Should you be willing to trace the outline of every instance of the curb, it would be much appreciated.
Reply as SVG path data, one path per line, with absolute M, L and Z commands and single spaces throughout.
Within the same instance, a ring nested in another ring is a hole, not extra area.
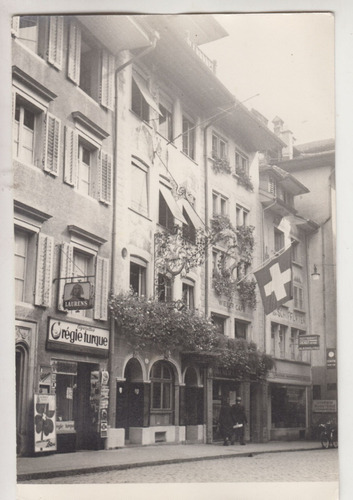
M 92 473 L 125 470 L 135 468 L 173 464 L 208 460 L 212 460 L 241 457 L 242 458 L 246 457 L 251 458 L 257 455 L 290 452 L 301 452 L 306 451 L 321 450 L 321 448 L 316 447 L 314 448 L 303 448 L 283 450 L 270 450 L 247 452 L 235 452 L 226 454 L 205 456 L 201 457 L 199 456 L 184 458 L 177 458 L 151 461 L 112 465 L 96 466 L 63 470 L 22 473 L 18 473 L 17 478 L 17 482 L 32 480 L 80 475 Z

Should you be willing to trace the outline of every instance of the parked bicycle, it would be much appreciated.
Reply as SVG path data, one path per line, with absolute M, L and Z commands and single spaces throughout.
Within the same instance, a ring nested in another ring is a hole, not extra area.
M 321 444 L 324 449 L 328 449 L 330 447 L 337 448 L 338 446 L 338 431 L 336 425 L 333 424 L 329 422 L 328 423 L 319 425 L 320 431 L 321 429 L 320 438 Z

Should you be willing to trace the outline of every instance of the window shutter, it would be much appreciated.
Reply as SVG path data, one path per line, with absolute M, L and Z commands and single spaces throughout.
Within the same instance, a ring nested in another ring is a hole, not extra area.
M 71 277 L 73 274 L 73 246 L 68 243 L 63 243 L 61 247 L 60 266 L 60 274 L 58 298 L 58 309 L 62 311 L 65 310 L 63 306 L 63 302 L 64 286 L 67 281 L 61 278 Z
M 48 58 L 48 62 L 58 69 L 62 69 L 63 47 L 63 16 L 49 16 L 49 37 Z
M 60 140 L 61 132 L 61 124 L 60 120 L 49 113 L 47 113 L 46 118 L 46 132 L 45 139 L 44 162 L 44 170 L 54 175 L 58 175 L 59 167 Z
M 74 22 L 71 22 L 69 30 L 69 42 L 68 65 L 68 78 L 78 85 L 80 80 L 80 68 L 81 46 L 81 31 L 78 25 Z
M 49 307 L 51 302 L 52 280 L 53 255 L 54 249 L 54 238 L 40 233 L 38 235 L 37 260 L 36 276 L 35 297 L 35 305 Z
M 105 203 L 111 204 L 112 200 L 112 157 L 110 154 L 100 151 L 99 156 L 99 200 Z
M 115 68 L 115 60 L 114 56 L 107 51 L 103 49 L 101 59 L 102 63 L 101 72 L 100 97 L 100 101 L 101 105 L 109 109 L 114 110 L 114 88 L 115 74 L 114 76 Z
M 76 185 L 77 175 L 78 153 L 78 136 L 76 130 L 65 126 L 65 147 L 64 182 L 72 186 Z
M 17 37 L 19 36 L 19 30 L 20 20 L 20 16 L 13 16 L 11 19 L 11 32 L 12 36 Z
M 108 318 L 108 301 L 109 279 L 109 261 L 108 259 L 97 256 L 96 267 L 95 292 L 94 319 L 107 320 Z

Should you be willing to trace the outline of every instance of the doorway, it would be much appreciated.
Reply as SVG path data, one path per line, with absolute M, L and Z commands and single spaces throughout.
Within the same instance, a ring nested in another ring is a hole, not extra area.
M 142 427 L 144 423 L 144 406 L 145 394 L 144 385 L 142 379 L 142 370 L 138 361 L 133 357 L 127 364 L 124 375 L 125 375 L 126 381 L 117 383 L 116 422 L 117 428 L 125 428 L 125 439 L 129 441 L 129 431 L 130 427 Z

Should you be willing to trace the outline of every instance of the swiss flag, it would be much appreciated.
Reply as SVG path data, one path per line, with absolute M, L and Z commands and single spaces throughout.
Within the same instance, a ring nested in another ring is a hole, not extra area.
M 291 247 L 290 247 L 278 256 L 273 259 L 261 269 L 254 273 L 256 279 L 259 287 L 264 308 L 265 314 L 269 314 L 276 309 L 282 304 L 292 299 L 292 270 L 291 266 L 292 262 L 291 251 Z

